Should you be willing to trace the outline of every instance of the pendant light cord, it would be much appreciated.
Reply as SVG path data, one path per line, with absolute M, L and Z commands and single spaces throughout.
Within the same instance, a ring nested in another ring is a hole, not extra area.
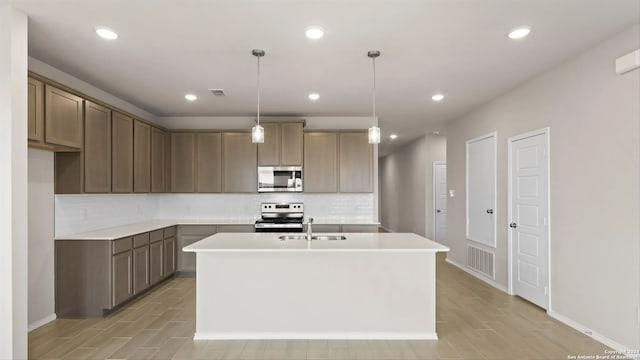
M 378 126 L 377 122 L 378 123 L 376 115 L 376 74 L 375 61 L 375 57 L 372 58 L 373 64 L 373 118 L 374 126 Z
M 260 56 L 257 56 L 257 87 L 258 91 L 257 98 L 257 125 L 259 125 L 260 119 Z

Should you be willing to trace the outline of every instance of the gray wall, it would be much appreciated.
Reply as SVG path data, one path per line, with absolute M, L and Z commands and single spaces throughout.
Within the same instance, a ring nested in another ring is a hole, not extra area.
M 639 203 L 640 165 L 640 70 L 617 76 L 614 71 L 614 62 L 616 58 L 640 47 L 640 26 L 636 25 L 447 125 L 448 188 L 456 190 L 456 196 L 448 201 L 448 239 L 451 250 L 447 257 L 461 265 L 466 264 L 465 251 L 468 242 L 465 238 L 465 140 L 494 131 L 498 133 L 497 186 L 497 217 L 496 283 L 507 287 L 507 137 L 550 126 L 550 212 L 551 290 L 550 313 L 566 318 L 626 347 L 636 349 L 640 347 L 640 331 L 637 319 L 640 285 L 639 229 L 640 207 Z
M 53 152 L 34 149 L 28 149 L 28 225 L 29 229 L 28 236 L 28 319 L 29 329 L 33 329 L 55 318 L 54 299 L 55 294 L 54 273 L 54 185 Z
M 383 226 L 395 232 L 413 232 L 432 239 L 433 233 L 432 225 L 433 209 L 432 191 L 433 185 L 433 176 L 432 165 L 433 161 L 444 161 L 446 157 L 446 140 L 445 136 L 426 135 L 406 145 L 397 151 L 384 157 L 379 160 L 380 209 L 381 221 Z

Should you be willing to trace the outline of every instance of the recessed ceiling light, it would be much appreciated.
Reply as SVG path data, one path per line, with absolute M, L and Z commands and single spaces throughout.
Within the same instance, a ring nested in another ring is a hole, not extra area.
M 97 27 L 95 30 L 98 35 L 104 39 L 109 40 L 114 40 L 118 38 L 118 35 L 113 30 L 103 27 Z
M 196 100 L 197 100 L 197 96 L 193 94 L 186 94 L 185 97 L 185 99 L 192 102 Z
M 510 31 L 508 35 L 509 38 L 515 40 L 521 39 L 525 37 L 530 34 L 531 28 L 532 27 L 526 26 L 521 26 Z
M 444 99 L 444 95 L 439 93 L 437 94 L 436 94 L 432 96 L 432 100 L 438 102 Z
M 312 26 L 305 29 L 305 35 L 310 39 L 316 40 L 322 38 L 324 34 L 324 33 L 323 29 L 317 26 Z
M 398 137 L 397 134 L 392 134 L 388 137 L 390 137 L 390 139 L 396 139 Z
M 319 99 L 320 97 L 321 96 L 317 93 L 310 93 L 308 96 L 309 99 L 313 101 L 315 101 Z

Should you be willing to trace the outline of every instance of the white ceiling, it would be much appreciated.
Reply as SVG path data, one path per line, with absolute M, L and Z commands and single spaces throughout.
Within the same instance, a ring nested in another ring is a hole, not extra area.
M 397 133 L 400 137 L 392 143 L 387 138 L 380 148 L 381 155 L 424 133 L 443 129 L 443 123 L 459 116 L 578 52 L 640 21 L 640 0 L 422 0 L 418 1 L 280 0 L 238 0 L 216 1 L 192 0 L 12 0 L 13 5 L 29 14 L 29 55 L 125 99 L 158 116 L 250 116 L 255 114 L 256 92 L 256 60 L 250 53 L 253 48 L 263 48 L 267 54 L 262 63 L 262 113 L 266 115 L 333 116 L 362 116 L 371 114 L 371 62 L 366 56 L 367 50 L 378 49 L 383 53 L 377 61 L 378 113 L 383 134 Z M 529 38 L 515 42 L 505 37 L 508 30 L 521 25 L 533 26 Z M 97 37 L 94 28 L 100 25 L 115 29 L 121 37 L 109 43 Z M 315 42 L 304 37 L 304 28 L 317 24 L 325 29 L 325 37 Z M 212 87 L 225 89 L 227 97 L 215 98 L 206 91 Z M 200 100 L 189 104 L 183 97 L 188 91 L 197 94 Z M 319 91 L 321 99 L 314 103 L 306 99 L 310 91 Z M 429 98 L 438 91 L 447 97 L 440 103 L 435 103 Z

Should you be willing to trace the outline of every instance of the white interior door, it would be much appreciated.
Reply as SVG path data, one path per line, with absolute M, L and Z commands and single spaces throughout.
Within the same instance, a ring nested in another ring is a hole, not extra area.
M 496 245 L 495 235 L 496 231 L 495 215 L 496 193 L 496 133 L 467 141 L 467 234 L 467 239 L 490 246 L 495 247 Z
M 512 247 L 511 258 L 512 292 L 546 309 L 548 305 L 548 178 L 547 132 L 530 136 L 517 137 L 510 141 L 510 201 L 510 236 Z
M 447 166 L 445 162 L 434 162 L 433 167 L 433 178 L 434 214 L 434 240 L 441 243 L 446 242 L 447 232 Z

